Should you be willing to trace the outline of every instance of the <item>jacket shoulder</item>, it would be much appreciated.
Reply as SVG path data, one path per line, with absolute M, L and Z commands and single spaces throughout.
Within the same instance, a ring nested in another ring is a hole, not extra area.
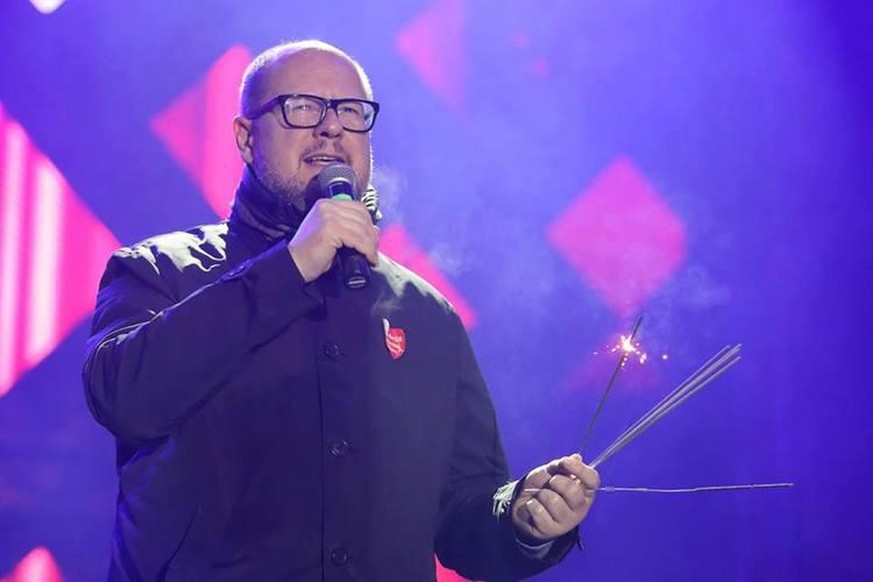
M 179 231 L 153 236 L 130 246 L 119 249 L 114 256 L 120 259 L 139 259 L 147 261 L 159 272 L 169 267 L 174 267 L 180 271 L 193 266 L 208 269 L 226 260 L 227 235 L 228 230 L 226 222 L 198 226 L 185 231 Z
M 172 298 L 178 299 L 187 295 L 193 290 L 217 278 L 227 264 L 227 225 L 222 223 L 199 226 L 185 231 L 173 232 L 154 236 L 132 245 L 117 250 L 110 259 L 101 281 L 101 288 L 108 286 L 113 280 L 133 278 L 151 287 L 157 288 Z
M 452 304 L 434 285 L 412 270 L 380 253 L 379 257 L 380 265 L 379 269 L 385 277 L 387 282 L 396 295 L 406 298 L 416 297 L 422 300 L 436 305 L 448 314 L 457 317 L 456 309 Z

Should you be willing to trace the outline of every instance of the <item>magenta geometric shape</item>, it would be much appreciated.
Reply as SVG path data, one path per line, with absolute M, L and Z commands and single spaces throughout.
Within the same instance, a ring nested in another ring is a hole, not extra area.
M 621 156 L 597 177 L 589 187 L 582 191 L 568 209 L 548 227 L 547 238 L 556 250 L 573 266 L 584 282 L 593 288 L 616 315 L 625 319 L 639 312 L 641 307 L 675 272 L 684 260 L 686 249 L 685 226 L 628 159 Z
M 0 104 L 0 397 L 9 391 L 20 376 L 41 362 L 93 308 L 99 279 L 111 253 L 120 246 L 113 234 L 84 205 L 52 162 L 36 148 L 20 124 L 6 116 Z
M 454 571 L 442 565 L 435 555 L 436 575 L 437 582 L 469 582 L 468 579 L 463 577 Z
M 212 65 L 203 78 L 170 103 L 163 111 L 154 116 L 151 122 L 151 130 L 162 142 L 195 184 L 199 186 L 204 197 L 219 217 L 227 217 L 243 165 L 236 147 L 232 130 L 232 121 L 239 109 L 239 86 L 243 73 L 251 58 L 249 51 L 239 44 L 230 48 Z
M 463 107 L 465 93 L 464 88 L 466 69 L 464 25 L 464 0 L 437 0 L 430 7 L 420 13 L 415 19 L 400 30 L 395 38 L 395 45 L 398 53 L 408 61 L 427 87 L 447 103 L 452 110 L 458 111 Z
M 466 329 L 470 330 L 475 326 L 477 317 L 475 312 L 460 293 L 440 271 L 433 264 L 427 254 L 419 247 L 415 243 L 404 228 L 399 225 L 392 225 L 383 229 L 380 235 L 380 251 L 398 263 L 406 267 L 426 280 L 445 296 L 454 307 Z
M 41 546 L 35 548 L 22 558 L 12 571 L 6 576 L 0 578 L 0 582 L 63 582 L 64 578 L 54 558 L 49 550 Z

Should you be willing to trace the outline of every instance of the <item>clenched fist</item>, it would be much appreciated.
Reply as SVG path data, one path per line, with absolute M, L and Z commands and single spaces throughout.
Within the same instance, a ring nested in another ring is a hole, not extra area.
M 512 516 L 514 525 L 522 541 L 544 542 L 558 537 L 572 530 L 585 518 L 594 500 L 596 491 L 600 484 L 600 479 L 596 470 L 584 464 L 579 453 L 570 456 L 557 459 L 530 472 L 522 484 L 522 489 L 512 505 Z
M 377 265 L 379 228 L 373 225 L 370 214 L 364 205 L 357 201 L 340 201 L 329 199 L 320 199 L 313 206 L 288 245 L 288 249 L 305 281 L 310 282 L 316 279 L 329 269 L 338 250 L 345 246 L 356 250 L 366 257 L 371 264 Z

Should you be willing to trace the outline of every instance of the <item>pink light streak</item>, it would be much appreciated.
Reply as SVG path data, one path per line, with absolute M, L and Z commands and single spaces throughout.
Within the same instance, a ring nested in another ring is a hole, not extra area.
M 26 139 L 20 126 L 4 122 L 3 110 L 0 106 L 0 125 L 2 141 L 3 183 L 0 199 L 2 203 L 2 220 L 3 228 L 0 234 L 0 293 L 0 397 L 7 392 L 14 380 L 18 324 L 16 311 L 19 287 L 17 278 L 20 268 L 21 251 L 20 247 L 21 239 L 20 233 L 23 220 L 23 175 L 25 144 Z
M 28 325 L 24 356 L 26 364 L 33 365 L 43 359 L 53 348 L 57 336 L 58 282 L 61 218 L 63 179 L 47 160 L 42 159 L 35 163 L 34 171 L 36 186 L 32 193 L 34 210 L 30 215 L 30 227 L 29 238 L 31 242 Z
M 110 231 L 83 205 L 54 164 L 31 143 L 23 128 L 7 115 L 0 103 L 0 167 L 3 173 L 0 182 L 0 208 L 2 212 L 0 239 L 0 397 L 9 392 L 20 376 L 40 363 L 93 308 L 97 284 L 108 256 L 120 245 Z

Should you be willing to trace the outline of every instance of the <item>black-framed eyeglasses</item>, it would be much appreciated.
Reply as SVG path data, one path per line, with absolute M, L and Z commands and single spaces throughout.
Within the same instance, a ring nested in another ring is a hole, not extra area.
M 350 132 L 365 133 L 371 130 L 375 122 L 380 107 L 377 102 L 353 98 L 329 99 L 314 95 L 304 94 L 281 94 L 274 97 L 250 114 L 249 119 L 255 119 L 272 110 L 276 105 L 280 105 L 284 121 L 291 128 L 310 128 L 318 126 L 324 119 L 328 109 L 334 110 L 342 127 Z

